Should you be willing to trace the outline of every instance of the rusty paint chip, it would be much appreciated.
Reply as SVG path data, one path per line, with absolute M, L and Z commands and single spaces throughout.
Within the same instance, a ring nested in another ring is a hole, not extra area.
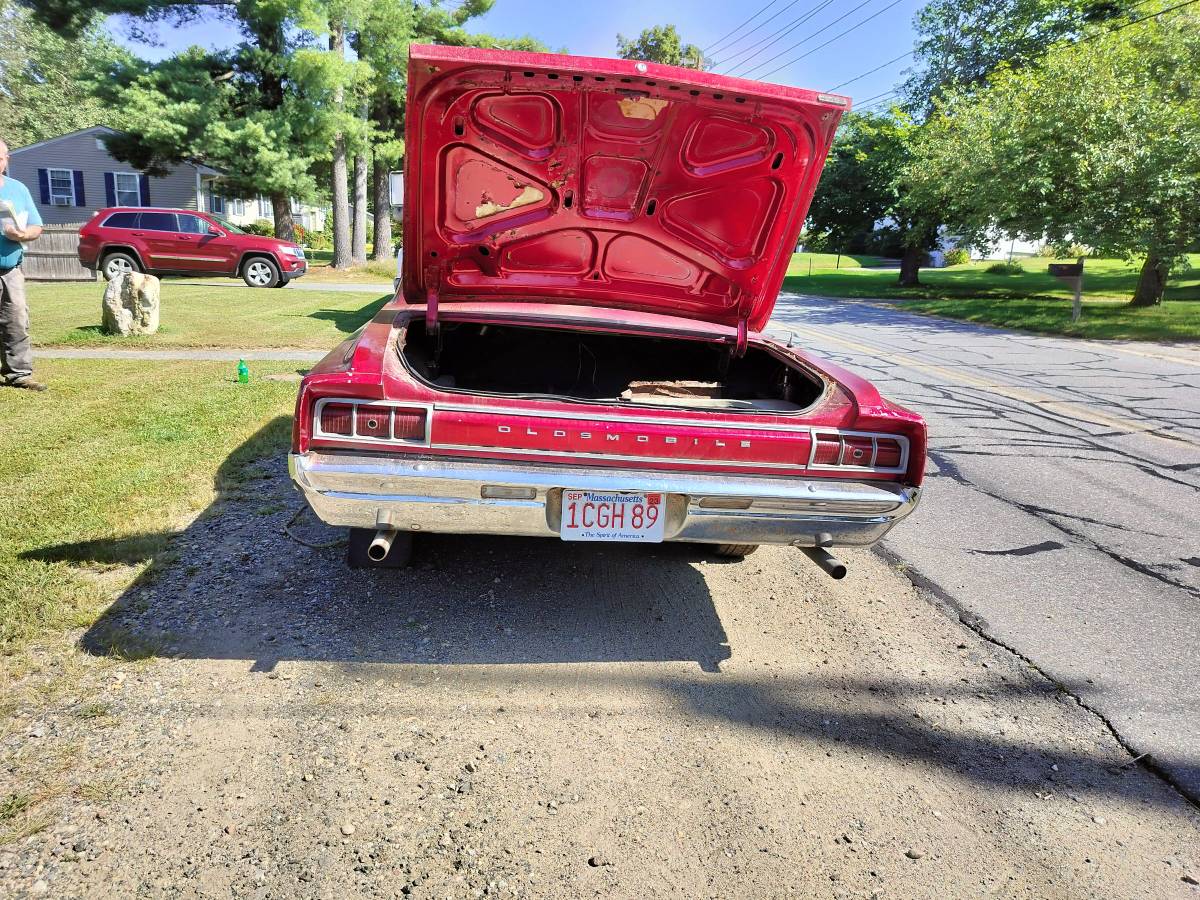
M 623 97 L 618 101 L 622 115 L 627 118 L 650 120 L 656 119 L 662 109 L 668 105 L 669 101 L 664 99 L 645 97 Z

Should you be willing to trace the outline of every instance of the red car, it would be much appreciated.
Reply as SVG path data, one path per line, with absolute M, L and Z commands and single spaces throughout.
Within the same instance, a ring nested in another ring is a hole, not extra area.
M 392 302 L 302 379 L 289 464 L 293 479 L 321 520 L 351 529 L 351 565 L 403 565 L 414 532 L 477 533 L 554 537 L 569 541 L 699 541 L 737 558 L 764 543 L 798 546 L 836 578 L 846 571 L 827 549 L 873 544 L 917 505 L 925 460 L 926 426 L 919 416 L 886 400 L 866 380 L 764 333 L 846 98 L 648 63 L 417 45 L 410 52 L 403 279 Z
M 246 233 L 234 225 L 212 215 L 189 210 L 115 207 L 98 211 L 80 230 L 78 255 L 82 265 L 93 270 L 99 268 L 107 280 L 130 271 L 177 275 L 240 276 L 250 287 L 284 287 L 291 279 L 303 276 L 308 271 L 304 251 L 295 243 Z

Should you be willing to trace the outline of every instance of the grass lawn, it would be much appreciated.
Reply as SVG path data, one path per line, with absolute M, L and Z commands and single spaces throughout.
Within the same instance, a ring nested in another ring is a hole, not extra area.
M 866 267 L 876 267 L 890 263 L 882 257 L 866 255 L 856 255 L 800 252 L 793 254 L 788 270 L 788 275 L 807 275 L 811 267 L 814 273 L 818 270 L 835 270 Z
M 867 269 L 789 275 L 784 282 L 784 290 L 829 297 L 902 300 L 904 309 L 1006 327 L 1100 339 L 1200 340 L 1200 255 L 1191 256 L 1192 268 L 1171 276 L 1163 305 L 1149 309 L 1129 309 L 1128 302 L 1137 280 L 1139 264 L 1110 259 L 1090 259 L 1085 262 L 1083 315 L 1079 323 L 1070 323 L 1070 291 L 1045 271 L 1049 260 L 1038 258 L 1020 260 L 1021 274 L 1003 275 L 986 273 L 986 262 L 937 270 L 922 269 L 920 288 L 901 288 L 895 271 L 874 271 Z
M 310 250 L 305 253 L 309 260 L 309 271 L 303 278 L 309 282 L 366 282 L 370 283 L 381 282 L 391 283 L 396 275 L 396 266 L 394 256 L 383 262 L 369 260 L 366 265 L 342 270 L 335 270 L 330 267 L 332 256 L 332 250 Z
M 200 348 L 204 347 L 252 349 L 286 348 L 330 349 L 361 326 L 391 297 L 364 293 L 255 289 L 242 286 L 197 286 L 166 280 L 161 287 L 161 325 L 158 334 L 145 337 L 117 337 L 101 334 L 99 327 L 103 283 L 29 284 L 28 289 L 33 341 L 39 347 Z
M 171 534 L 194 513 L 208 506 L 216 492 L 244 481 L 248 462 L 288 442 L 296 382 L 263 378 L 295 375 L 295 365 L 257 362 L 250 385 L 236 385 L 228 363 L 47 360 L 38 363 L 38 374 L 52 386 L 47 394 L 0 388 L 0 533 L 0 650 L 11 651 L 24 639 L 50 629 L 89 623 L 162 552 Z

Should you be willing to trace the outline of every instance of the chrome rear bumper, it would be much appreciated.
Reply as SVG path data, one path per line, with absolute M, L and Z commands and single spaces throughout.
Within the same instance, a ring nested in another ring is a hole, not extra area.
M 558 537 L 562 489 L 666 493 L 665 541 L 812 546 L 865 546 L 875 543 L 916 507 L 920 490 L 894 483 L 624 470 L 469 461 L 441 458 L 407 458 L 311 452 L 289 455 L 289 473 L 318 517 L 330 525 L 360 528 L 390 527 L 405 531 Z M 521 500 L 484 497 L 489 495 L 523 493 Z

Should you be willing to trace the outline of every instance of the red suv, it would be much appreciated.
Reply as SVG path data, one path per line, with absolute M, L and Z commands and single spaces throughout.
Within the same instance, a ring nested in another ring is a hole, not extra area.
M 107 280 L 131 271 L 160 275 L 167 274 L 239 276 L 251 287 L 281 287 L 307 272 L 304 250 L 294 243 L 246 233 L 230 223 L 209 214 L 187 210 L 118 207 L 99 210 L 80 230 L 78 255 L 82 265 L 93 270 L 99 268 Z

